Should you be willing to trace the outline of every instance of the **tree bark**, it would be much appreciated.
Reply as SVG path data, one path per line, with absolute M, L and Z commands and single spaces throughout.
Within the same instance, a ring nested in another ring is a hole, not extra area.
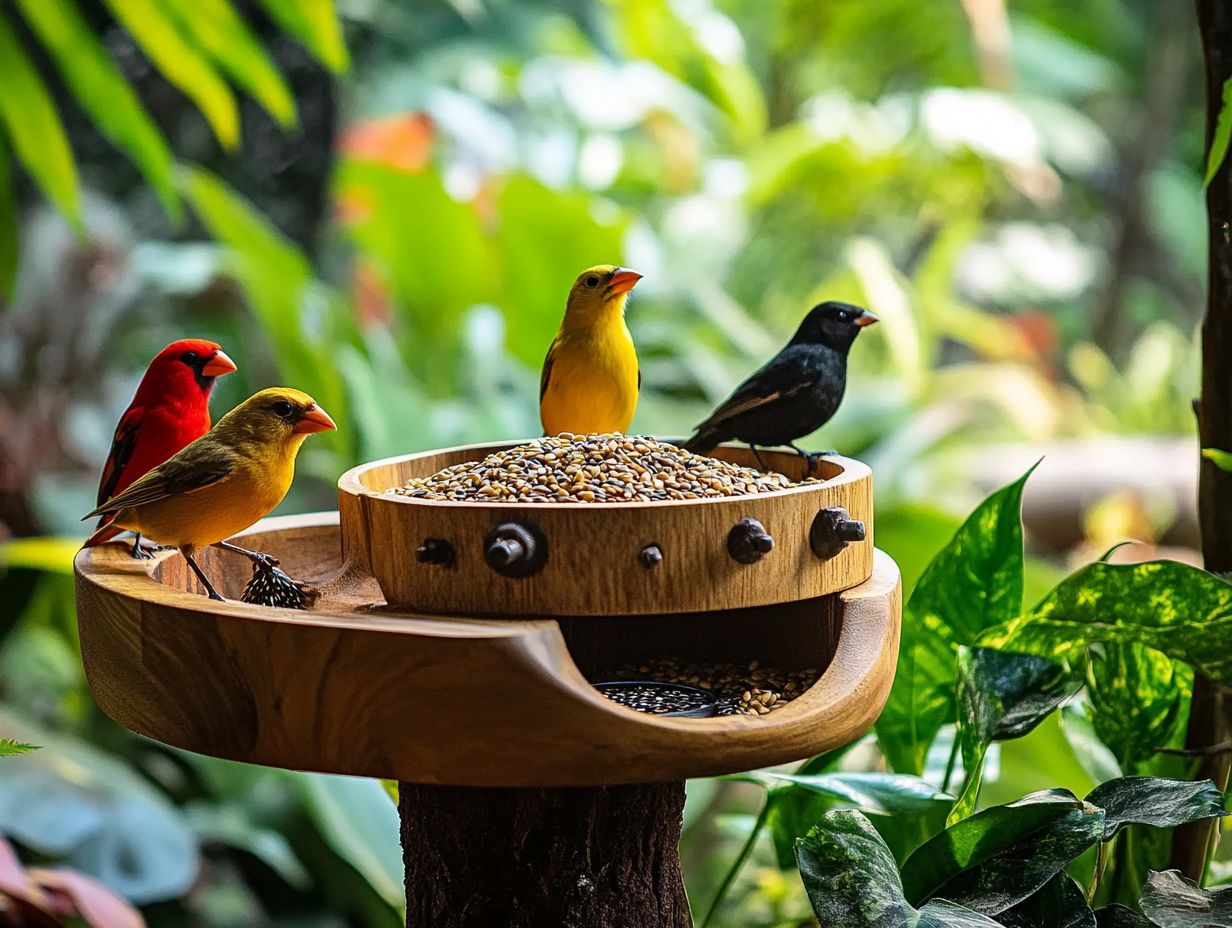
M 1232 159 L 1226 159 L 1206 191 L 1209 222 L 1209 286 L 1207 310 L 1202 329 L 1203 365 L 1201 395 L 1196 407 L 1201 446 L 1232 450 L 1232 224 Z M 1214 572 L 1232 572 L 1232 475 L 1203 459 L 1199 479 L 1199 514 L 1205 567 Z M 1205 63 L 1208 151 L 1222 105 L 1223 84 L 1232 78 L 1232 7 L 1224 0 L 1198 0 L 1197 9 Z M 1232 727 L 1232 701 L 1225 689 L 1202 674 L 1196 676 L 1186 746 L 1194 750 L 1226 742 Z M 1175 834 L 1170 864 L 1194 880 L 1200 881 L 1219 819 L 1188 825 Z M 1231 755 L 1225 751 L 1204 756 L 1196 776 L 1212 778 L 1221 789 L 1227 788 Z
M 690 928 L 692 923 L 681 877 L 678 852 L 685 792 L 683 781 L 658 784 L 588 788 L 532 789 L 483 789 L 400 784 L 399 805 L 406 888 L 408 928 Z

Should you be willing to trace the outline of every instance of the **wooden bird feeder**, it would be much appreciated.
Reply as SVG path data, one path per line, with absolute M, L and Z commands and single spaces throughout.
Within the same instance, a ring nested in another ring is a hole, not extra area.
M 850 459 L 828 458 L 819 482 L 754 496 L 662 503 L 516 505 L 428 501 L 385 493 L 392 487 L 495 449 L 477 446 L 397 458 L 356 468 L 340 479 L 340 512 L 267 519 L 244 534 L 242 544 L 277 556 L 286 572 L 320 592 L 306 611 L 235 603 L 252 572 L 245 558 L 210 548 L 198 560 L 228 602 L 208 601 L 178 552 L 135 562 L 119 544 L 82 550 L 76 560 L 78 618 L 86 675 L 99 706 L 118 723 L 159 741 L 210 755 L 271 766 L 399 780 L 409 925 L 434 926 L 682 928 L 690 923 L 676 852 L 685 780 L 789 762 L 848 743 L 867 731 L 885 703 L 896 665 L 901 604 L 898 567 L 873 545 L 871 478 L 867 467 Z M 767 715 L 685 718 L 641 713 L 612 701 L 593 686 L 617 667 L 665 659 L 820 669 L 818 681 L 797 698 Z M 762 452 L 769 466 L 797 480 L 802 475 L 795 455 Z M 717 455 L 751 465 L 747 450 L 725 446 Z

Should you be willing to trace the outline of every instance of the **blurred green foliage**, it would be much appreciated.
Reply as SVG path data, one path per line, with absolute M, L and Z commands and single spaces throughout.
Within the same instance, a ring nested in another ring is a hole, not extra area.
M 1204 286 L 1203 139 L 1196 61 L 1167 51 L 1193 41 L 1187 4 L 995 2 L 674 0 L 338 0 L 20 1 L 0 7 L 0 498 L 0 527 L 23 537 L 0 548 L 0 736 L 35 740 L 44 750 L 0 764 L 0 794 L 35 771 L 85 824 L 26 817 L 47 802 L 9 804 L 0 826 L 32 854 L 62 857 L 102 875 L 147 825 L 166 853 L 142 853 L 126 887 L 156 925 L 397 925 L 397 817 L 380 784 L 248 768 L 164 748 L 117 729 L 94 708 L 81 674 L 68 569 L 80 514 L 88 509 L 114 424 L 150 356 L 171 339 L 192 333 L 220 340 L 241 370 L 220 383 L 215 412 L 279 380 L 310 391 L 342 426 L 306 450 L 286 511 L 333 507 L 335 477 L 356 462 L 448 444 L 537 434 L 537 371 L 576 271 L 597 262 L 623 262 L 645 273 L 628 311 L 645 378 L 635 429 L 681 435 L 780 345 L 813 301 L 831 297 L 866 304 L 884 320 L 856 348 L 845 407 L 814 443 L 867 459 L 877 469 L 877 542 L 899 561 L 909 591 L 956 532 L 974 495 L 958 463 L 992 443 L 1135 433 L 1191 433 L 1197 359 L 1194 336 Z M 1183 774 L 1181 761 L 1148 752 L 1182 729 L 1190 675 L 1157 640 L 1084 645 L 1086 697 L 1014 741 L 956 733 L 955 651 L 1019 610 L 977 610 L 934 637 L 933 718 L 887 753 L 897 771 L 922 774 L 936 792 L 963 736 L 983 749 L 982 802 L 1004 804 L 1031 790 L 1064 785 L 1077 796 L 1122 773 Z M 749 853 L 713 924 L 776 928 L 812 917 L 785 849 L 835 803 L 836 779 L 775 783 L 760 818 L 749 783 L 692 783 L 683 852 L 693 900 L 711 900 L 743 845 Z M 1028 607 L 1060 581 L 1059 569 L 1003 549 Z M 840 777 L 886 764 L 870 738 L 846 754 L 817 762 L 802 776 Z M 337 139 L 306 131 L 320 85 L 344 116 Z M 288 147 L 329 168 L 321 191 L 286 168 Z M 239 192 L 229 165 L 250 157 L 259 175 L 294 180 Z M 74 763 L 118 772 L 99 790 L 74 776 Z M 883 841 L 901 853 L 924 834 L 892 834 L 872 808 Z M 331 204 L 326 222 L 298 222 L 318 198 Z M 286 66 L 288 42 L 304 46 L 309 65 Z M 1126 707 L 1127 681 L 1153 697 Z M 1159 856 L 1145 836 L 1132 847 Z

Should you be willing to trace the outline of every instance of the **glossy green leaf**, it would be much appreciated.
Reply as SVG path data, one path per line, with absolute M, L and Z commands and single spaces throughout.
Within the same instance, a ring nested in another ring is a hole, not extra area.
M 1008 928 L 1096 928 L 1096 919 L 1088 904 L 1082 888 L 1067 874 L 1063 872 L 1053 877 L 1045 886 L 1025 900 L 998 915 L 996 920 Z
M 1098 843 L 1103 833 L 1103 810 L 1089 805 L 1072 811 L 976 866 L 957 875 L 939 888 L 936 895 L 953 900 L 984 914 L 996 915 L 1030 897 L 1088 849 Z
M 1232 137 L 1232 77 L 1224 82 L 1222 89 L 1221 106 L 1208 153 L 1204 180 L 1207 186 L 1211 183 L 1219 171 L 1226 157 Z
M 157 0 L 105 0 L 106 4 L 121 24 L 129 31 L 153 64 L 165 78 L 193 101 L 211 127 L 217 139 L 225 148 L 233 148 L 239 143 L 239 117 L 235 99 L 230 89 L 198 47 L 187 39 Z
M 317 827 L 333 850 L 356 870 L 389 905 L 400 908 L 403 903 L 403 871 L 398 814 L 379 781 L 350 777 L 315 774 L 296 779 L 307 807 Z
M 802 775 L 764 771 L 730 777 L 773 787 L 787 787 L 826 795 L 857 806 L 866 812 L 877 814 L 923 814 L 939 805 L 947 806 L 953 801 L 953 797 L 918 777 L 878 772 L 861 772 Z
M 263 827 L 253 821 L 247 809 L 239 804 L 195 802 L 185 806 L 183 810 L 188 821 L 202 841 L 219 844 L 249 853 L 274 871 L 291 887 L 303 890 L 311 884 L 310 876 L 292 848 L 285 835 L 271 828 Z
M 1149 825 L 1158 828 L 1172 828 L 1195 821 L 1225 815 L 1223 794 L 1211 780 L 1191 781 L 1150 777 L 1130 776 L 1102 783 L 1087 796 L 1085 801 L 1105 810 L 1105 840 L 1112 840 L 1120 829 L 1130 824 Z
M 0 305 L 12 300 L 19 262 L 19 235 L 14 178 L 11 169 L 3 135 L 0 135 Z
M 984 810 L 951 826 L 915 851 L 902 866 L 902 881 L 908 899 L 918 903 L 932 897 L 963 872 L 976 868 L 1008 849 L 1016 846 L 1072 813 L 1083 809 L 1083 803 L 1066 790 L 1056 789 L 1030 794 L 1014 802 Z
M 1155 650 L 1136 644 L 1106 644 L 1090 649 L 1087 665 L 1087 709 L 1092 724 L 1101 741 L 1111 750 L 1121 767 L 1127 770 L 1153 757 L 1158 748 L 1167 744 L 1192 690 L 1192 669 Z
M 868 820 L 857 811 L 838 811 L 827 814 L 821 823 L 797 843 L 797 857 L 802 881 L 819 923 L 830 928 L 868 928 L 872 926 L 927 926 L 935 928 L 996 928 L 997 922 L 950 902 L 930 902 L 919 912 L 907 902 L 892 854 Z
M 76 102 L 88 113 L 101 132 L 130 156 L 157 193 L 171 217 L 178 219 L 181 213 L 181 203 L 174 183 L 172 154 L 166 141 L 127 80 L 119 71 L 92 28 L 73 3 L 38 0 L 17 0 L 25 20 L 55 61 Z
M 348 55 L 341 27 L 336 14 L 334 0 L 261 0 L 262 5 L 274 20 L 285 30 L 298 38 L 313 55 L 335 73 L 342 73 L 348 66 Z
M 1218 467 L 1223 470 L 1232 472 L 1232 453 L 1218 449 L 1212 448 L 1208 448 L 1202 450 L 1202 456 L 1212 462 Z
M 1207 892 L 1176 870 L 1149 873 L 1140 904 L 1145 915 L 1160 928 L 1216 928 L 1232 924 L 1232 886 Z
M 974 810 L 982 780 L 985 754 L 994 739 L 1016 738 L 1027 734 L 1078 690 L 1080 682 L 1061 664 L 1034 656 L 963 647 L 959 651 L 957 666 L 958 734 L 965 773 L 964 786 L 949 818 L 951 824 L 969 815 Z
M 294 127 L 297 122 L 295 101 L 281 74 L 267 55 L 261 44 L 233 6 L 231 0 L 163 0 L 166 10 L 173 15 L 182 33 L 205 50 L 226 72 L 235 84 L 249 92 L 282 127 Z
M 892 767 L 900 773 L 922 773 L 926 753 L 941 726 L 955 718 L 954 684 L 955 675 L 953 646 L 974 644 L 980 633 L 1019 614 L 1022 605 L 1023 559 L 1021 497 L 1030 469 L 1023 477 L 989 496 L 969 517 L 947 545 L 931 562 L 911 595 L 903 614 L 898 668 L 891 694 L 876 726 L 878 741 Z
M 1095 915 L 1097 928 L 1158 928 L 1152 922 L 1143 915 L 1121 904 L 1112 904 L 1096 911 Z
M 18 760 L 0 762 L 0 833 L 91 877 L 138 905 L 177 897 L 187 891 L 197 877 L 200 860 L 195 834 L 172 803 L 126 762 L 76 738 L 45 730 L 4 711 L 0 716 L 0 729 L 23 741 L 38 741 L 43 748 Z
M 77 230 L 81 230 L 81 208 L 76 167 L 67 137 L 51 96 L 7 21 L 0 17 L 0 60 L 3 64 L 4 88 L 0 95 L 0 121 L 7 132 L 9 144 L 17 159 L 62 214 Z
M 38 745 L 21 742 L 6 738 L 0 738 L 0 758 L 7 757 L 15 757 L 23 755 L 39 749 Z
M 399 801 L 399 786 L 397 780 L 381 779 L 381 783 L 384 790 L 396 807 Z
M 1059 658 L 1096 642 L 1139 643 L 1194 665 L 1225 684 L 1232 683 L 1232 584 L 1200 569 L 1174 561 L 1156 561 L 1129 565 L 1094 563 L 1072 574 L 1029 613 L 988 631 L 981 638 L 980 645 Z

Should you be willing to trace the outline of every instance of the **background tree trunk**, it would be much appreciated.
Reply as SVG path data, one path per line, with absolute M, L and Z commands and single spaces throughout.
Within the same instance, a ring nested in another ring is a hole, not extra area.
M 685 794 L 683 781 L 670 783 L 578 789 L 481 789 L 400 784 L 399 805 L 407 900 L 407 924 L 413 928 L 689 928 L 692 924 L 680 871 L 678 851 Z
M 1196 406 L 1201 446 L 1232 450 L 1232 160 L 1226 160 L 1206 191 L 1209 222 L 1209 286 L 1207 311 L 1202 330 L 1203 362 L 1201 397 Z M 1197 8 L 1204 55 L 1208 150 L 1222 106 L 1223 84 L 1232 78 L 1232 6 L 1224 0 L 1198 0 Z M 1199 512 L 1205 567 L 1214 572 L 1232 572 L 1232 475 L 1202 460 L 1199 487 Z M 1223 688 L 1200 673 L 1196 676 L 1186 747 L 1197 750 L 1225 742 L 1232 730 L 1232 700 Z M 1194 880 L 1200 879 L 1219 819 L 1192 824 L 1176 832 L 1170 865 Z M 1231 755 L 1226 751 L 1203 756 L 1196 776 L 1213 778 L 1222 790 L 1227 788 Z

